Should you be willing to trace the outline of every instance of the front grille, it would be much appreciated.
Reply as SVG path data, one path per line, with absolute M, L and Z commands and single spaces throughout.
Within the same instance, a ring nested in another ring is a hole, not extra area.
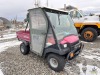
M 79 41 L 76 41 L 76 42 L 69 44 L 72 46 L 73 46 L 79 43 Z
M 71 46 L 71 50 L 75 50 L 79 48 L 80 46 L 80 42 L 78 41 L 72 44 L 70 44 Z

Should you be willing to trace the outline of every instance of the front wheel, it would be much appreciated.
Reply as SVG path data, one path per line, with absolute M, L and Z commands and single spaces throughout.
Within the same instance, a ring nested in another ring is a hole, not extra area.
M 50 68 L 55 71 L 58 72 L 62 71 L 64 69 L 66 61 L 65 61 L 64 57 L 56 54 L 49 54 L 47 58 L 47 61 Z
M 20 45 L 20 50 L 23 55 L 25 55 L 29 54 L 30 49 L 29 45 L 24 45 L 26 44 L 22 43 Z
M 89 42 L 93 42 L 96 38 L 97 39 L 98 34 L 96 30 L 96 29 L 89 27 L 87 28 L 86 28 L 82 31 L 81 36 L 82 40 Z

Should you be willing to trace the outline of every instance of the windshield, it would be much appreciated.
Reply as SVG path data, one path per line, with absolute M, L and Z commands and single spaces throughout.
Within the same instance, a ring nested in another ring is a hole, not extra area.
M 60 40 L 69 35 L 73 35 L 71 34 L 77 35 L 77 32 L 75 26 L 74 28 L 74 24 L 70 17 L 66 14 L 62 14 L 49 12 L 46 12 L 48 16 L 50 21 L 51 21 L 51 23 L 53 26 L 53 28 L 55 32 L 57 39 L 58 40 Z

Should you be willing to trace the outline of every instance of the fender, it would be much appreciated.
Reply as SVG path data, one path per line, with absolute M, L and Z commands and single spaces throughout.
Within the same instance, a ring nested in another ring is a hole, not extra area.
M 44 58 L 47 54 L 52 53 L 54 53 L 60 55 L 65 55 L 66 54 L 71 50 L 68 48 L 62 50 L 58 50 L 53 48 L 47 48 L 49 49 L 45 49 L 43 55 Z

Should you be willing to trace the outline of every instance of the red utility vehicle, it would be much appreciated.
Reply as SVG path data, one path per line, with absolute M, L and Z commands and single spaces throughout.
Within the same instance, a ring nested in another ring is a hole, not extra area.
M 30 9 L 29 12 L 28 18 L 29 24 L 29 30 L 22 31 L 18 31 L 17 33 L 17 37 L 21 42 L 22 40 L 22 44 L 20 45 L 20 49 L 21 53 L 25 55 L 29 53 L 29 51 L 31 51 L 42 57 L 46 58 L 49 66 L 52 70 L 57 71 L 57 72 L 62 71 L 66 63 L 66 61 L 71 60 L 80 54 L 81 50 L 83 49 L 83 45 L 79 40 L 78 35 L 76 29 L 72 20 L 69 16 L 67 12 L 57 10 L 48 8 L 43 8 L 39 7 L 39 8 Z M 27 27 L 28 27 L 27 25 L 26 29 Z

